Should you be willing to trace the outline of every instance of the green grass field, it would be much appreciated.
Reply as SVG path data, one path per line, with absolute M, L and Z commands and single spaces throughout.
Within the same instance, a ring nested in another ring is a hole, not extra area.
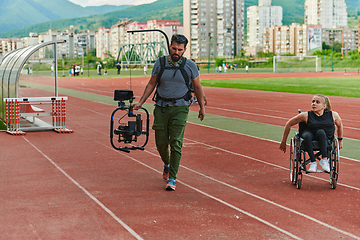
M 240 89 L 257 90 L 282 92 L 310 94 L 317 94 L 319 93 L 330 96 L 334 96 L 353 97 L 360 98 L 360 78 L 356 77 L 336 77 L 332 78 L 262 78 L 240 79 L 202 79 L 201 81 L 203 86 Z M 101 76 L 97 75 L 95 70 L 90 70 L 91 76 L 90 78 L 123 77 L 130 77 L 130 70 L 121 72 L 120 76 L 116 74 L 116 70 L 110 71 L 108 72 L 108 76 Z M 142 69 L 132 70 L 131 73 L 132 76 L 144 76 Z M 6 129 L 5 125 L 0 121 L 0 130 Z M 86 70 L 83 77 L 87 77 L 87 73 Z M 204 70 L 202 70 L 203 73 L 208 73 Z M 148 71 L 148 75 L 150 78 L 150 74 Z
M 360 78 L 356 77 L 336 77 L 332 78 L 271 78 L 233 79 L 202 79 L 201 82 L 203 86 L 215 87 L 230 88 L 240 89 L 257 90 L 270 91 L 294 93 L 312 94 L 316 94 L 320 93 L 325 95 L 332 96 L 354 97 L 359 98 L 360 96 Z
M 0 119 L 0 130 L 6 130 L 6 126 Z

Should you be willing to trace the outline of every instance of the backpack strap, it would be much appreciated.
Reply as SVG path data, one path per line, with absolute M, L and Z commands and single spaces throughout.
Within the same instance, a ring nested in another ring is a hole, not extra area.
M 183 57 L 183 60 L 179 68 L 187 86 L 190 92 L 194 92 L 193 88 L 188 75 L 184 68 L 185 64 L 186 64 L 187 58 Z
M 160 64 L 160 68 L 161 66 L 159 73 L 157 75 L 157 84 L 155 92 L 153 96 L 152 100 L 156 102 L 158 99 L 158 95 L 157 90 L 160 83 L 161 78 L 165 69 L 165 60 L 166 56 L 162 56 L 159 58 Z

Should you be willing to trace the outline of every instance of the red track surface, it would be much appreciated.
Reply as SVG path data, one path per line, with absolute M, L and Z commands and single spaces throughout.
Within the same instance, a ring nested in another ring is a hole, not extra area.
M 72 134 L 59 134 L 52 132 L 31 132 L 24 137 L 1 134 L 2 157 L 0 163 L 1 181 L 0 234 L 4 239 L 133 239 L 137 237 L 147 239 L 217 239 L 221 238 L 234 239 L 285 239 L 292 238 L 315 239 L 345 239 L 360 238 L 360 182 L 356 181 L 359 162 L 342 159 L 338 189 L 332 190 L 326 174 L 315 174 L 304 176 L 302 189 L 298 190 L 289 182 L 288 155 L 279 151 L 277 143 L 192 124 L 187 125 L 182 162 L 178 177 L 178 186 L 175 192 L 164 191 L 165 183 L 161 177 L 162 163 L 155 149 L 152 130 L 146 151 L 137 151 L 127 154 L 112 149 L 109 143 L 109 117 L 115 107 L 103 104 L 70 97 L 67 106 L 67 127 L 76 131 Z M 279 125 L 283 125 L 288 118 L 296 114 L 297 108 L 307 110 L 311 96 L 307 95 L 224 89 L 205 88 L 208 101 L 207 112 L 220 115 Z M 59 87 L 112 96 L 114 89 L 127 88 L 128 79 L 59 79 Z M 334 109 L 340 113 L 346 127 L 344 136 L 359 139 L 359 99 L 339 98 L 331 97 Z M 132 79 L 132 87 L 137 96 L 141 95 L 148 78 Z M 349 105 L 355 109 L 352 114 L 344 111 Z M 48 95 L 49 93 L 38 90 L 36 94 Z M 43 79 L 31 79 L 35 82 L 43 82 Z

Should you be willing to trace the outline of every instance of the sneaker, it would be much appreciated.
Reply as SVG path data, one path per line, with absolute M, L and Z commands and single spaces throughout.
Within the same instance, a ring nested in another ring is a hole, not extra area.
M 169 178 L 169 175 L 170 165 L 164 165 L 163 175 L 163 179 L 166 180 L 170 179 Z
M 310 165 L 309 170 L 308 168 L 308 172 L 317 172 L 317 165 L 316 160 L 315 162 L 311 162 Z
M 321 159 L 319 162 L 320 165 L 323 169 L 324 170 L 327 172 L 330 172 L 330 168 L 329 159 Z
M 176 187 L 176 181 L 174 179 L 170 178 L 169 179 L 168 181 L 167 179 L 166 190 L 169 191 L 175 191 Z

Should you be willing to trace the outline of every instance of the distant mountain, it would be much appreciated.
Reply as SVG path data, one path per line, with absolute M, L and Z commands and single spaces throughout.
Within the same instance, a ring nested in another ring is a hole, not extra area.
M 17 29 L 20 29 L 34 24 L 46 22 L 53 20 L 69 18 L 82 17 L 106 13 L 112 11 L 121 10 L 133 5 L 113 6 L 107 5 L 99 7 L 83 7 L 75 4 L 67 0 L 0 0 L 0 33 L 2 33 Z
M 73 25 L 75 30 L 80 31 L 84 31 L 89 29 L 96 30 L 100 27 L 109 27 L 117 23 L 121 19 L 131 18 L 136 21 L 143 22 L 154 19 L 159 20 L 179 20 L 182 22 L 183 15 L 182 14 L 183 9 L 182 6 L 182 0 L 159 0 L 149 4 L 128 7 L 125 9 L 111 12 L 104 14 L 93 15 L 88 17 L 82 17 L 56 20 L 33 25 L 23 28 L 0 34 L 0 37 L 4 38 L 17 37 L 25 37 L 29 35 L 29 32 L 33 32 L 42 33 L 47 31 L 51 28 L 60 31 L 68 29 L 69 25 Z M 67 2 L 66 0 L 60 0 Z
M 182 8 L 183 0 L 159 0 L 153 3 L 134 6 L 127 5 L 118 7 L 114 6 L 88 7 L 85 8 L 74 4 L 66 0 L 0 0 L 0 9 L 3 14 L 0 17 L 0 33 L 0 37 L 23 37 L 28 36 L 29 32 L 44 33 L 50 28 L 62 31 L 68 29 L 70 25 L 74 25 L 75 30 L 82 31 L 89 29 L 96 30 L 100 27 L 109 27 L 117 23 L 120 19 L 131 18 L 136 21 L 143 22 L 155 19 L 179 20 L 182 22 L 183 10 Z M 272 0 L 272 6 L 283 6 L 283 24 L 288 25 L 294 22 L 304 24 L 304 6 L 305 0 Z M 360 9 L 360 0 L 344 0 L 347 4 L 347 10 L 349 15 L 355 15 Z M 245 12 L 248 6 L 258 5 L 258 0 L 245 0 Z M 17 30 L 6 32 L 10 27 Z M 27 15 L 25 15 L 25 11 L 16 9 L 27 9 Z M 33 24 L 35 20 L 43 23 Z M 25 25 L 24 21 L 29 23 Z

